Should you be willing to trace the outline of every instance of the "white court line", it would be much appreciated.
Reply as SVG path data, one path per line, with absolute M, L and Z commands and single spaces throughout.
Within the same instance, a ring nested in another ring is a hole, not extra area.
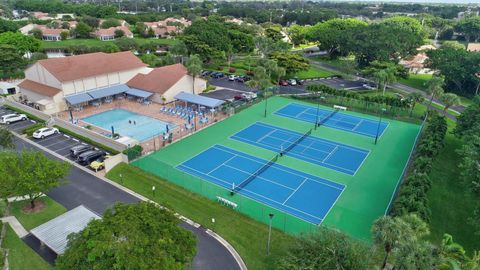
M 337 151 L 338 147 L 337 145 L 322 161 L 322 163 L 326 163 L 324 162 L 333 155 L 333 153 Z
M 276 182 L 267 178 L 257 175 L 254 179 L 256 180 L 257 178 L 261 180 L 270 182 L 271 183 L 293 191 L 294 189 L 290 187 L 284 185 Z M 245 180 L 249 178 L 249 177 L 253 175 L 251 172 L 248 172 L 240 169 L 236 167 L 235 167 L 225 164 L 224 166 L 231 168 L 240 172 L 244 173 L 248 175 L 246 179 Z
M 302 178 L 305 178 L 305 176 L 303 176 L 291 171 L 288 171 L 280 167 L 276 167 L 274 168 L 278 170 L 293 175 L 298 176 Z M 309 179 L 311 180 L 320 184 L 321 184 L 335 188 L 340 190 L 338 187 L 332 186 L 326 183 L 323 183 L 314 179 L 310 178 Z M 261 164 L 265 164 L 263 163 L 246 156 L 238 155 L 240 157 Z M 216 149 L 224 152 L 229 153 L 233 155 L 237 155 L 236 153 L 233 153 L 225 149 L 216 148 Z M 336 182 L 328 180 L 329 179 L 320 178 L 323 180 L 330 181 L 328 182 L 336 183 Z M 345 184 L 341 184 L 341 185 L 346 186 Z
M 363 119 L 357 123 L 358 124 L 354 126 L 352 130 L 352 131 L 356 131 L 357 128 L 363 123 Z
M 299 186 L 290 194 L 282 204 L 283 205 L 296 193 L 299 189 L 308 179 L 309 178 L 305 178 Z
M 307 109 L 309 108 L 305 109 L 302 111 L 296 114 L 295 117 L 298 117 L 306 111 L 309 110 Z
M 257 142 L 262 141 L 264 139 L 269 136 L 277 130 L 273 129 L 266 134 L 257 140 Z
M 235 155 L 231 157 L 227 160 L 226 160 L 213 169 L 208 172 L 207 175 L 211 175 L 209 174 L 211 173 L 219 168 L 225 164 L 226 165 L 225 163 L 229 162 L 231 160 L 236 157 Z
M 254 195 L 265 199 L 266 200 L 270 201 L 279 205 L 279 206 L 274 206 L 276 205 L 271 206 L 282 212 L 295 216 L 308 222 L 313 223 L 310 221 L 306 220 L 306 219 L 294 214 L 295 213 L 287 212 L 278 207 L 282 205 L 281 203 L 270 198 L 257 193 L 250 190 L 245 187 L 246 188 L 242 188 L 242 191 L 245 191 Z M 323 219 L 305 212 L 296 208 L 287 205 L 283 205 L 285 207 L 289 208 L 293 210 L 311 217 L 318 220 L 320 224 L 323 220 Z M 218 178 L 214 176 L 208 176 L 223 183 L 231 185 L 231 183 L 225 181 Z M 204 173 L 195 169 L 185 165 L 180 165 L 182 166 L 193 171 L 195 171 L 201 174 L 205 174 Z M 209 182 L 227 190 L 231 190 L 227 188 L 214 182 L 211 182 L 207 180 L 204 180 Z M 249 198 L 261 203 L 263 204 L 267 203 L 254 198 L 249 197 Z M 188 172 L 183 171 L 186 173 L 191 175 L 195 177 L 199 177 L 198 175 L 194 175 Z

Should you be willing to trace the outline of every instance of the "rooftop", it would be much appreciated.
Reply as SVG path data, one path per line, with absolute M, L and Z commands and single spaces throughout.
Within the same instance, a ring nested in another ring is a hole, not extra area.
M 147 74 L 138 74 L 126 83 L 130 87 L 135 88 L 161 94 L 165 93 L 169 89 L 183 77 L 187 74 L 187 69 L 181 63 L 172 65 L 156 68 L 151 71 Z

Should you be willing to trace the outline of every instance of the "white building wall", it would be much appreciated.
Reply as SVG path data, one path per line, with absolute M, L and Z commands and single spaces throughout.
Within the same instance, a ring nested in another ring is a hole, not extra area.
M 183 91 L 185 92 L 192 93 L 193 78 L 189 75 L 186 75 L 183 77 L 175 84 L 168 90 L 163 94 L 163 96 L 166 100 L 166 102 L 170 102 L 174 100 L 174 96 Z M 203 92 L 206 88 L 206 84 L 207 84 L 206 80 L 197 77 L 195 80 L 195 94 L 199 94 Z M 157 102 L 159 101 L 155 100 L 153 101 Z
M 33 81 L 53 87 L 61 89 L 62 85 L 60 81 L 57 79 L 48 71 L 41 65 L 37 63 L 32 66 L 26 69 L 25 72 L 25 78 Z

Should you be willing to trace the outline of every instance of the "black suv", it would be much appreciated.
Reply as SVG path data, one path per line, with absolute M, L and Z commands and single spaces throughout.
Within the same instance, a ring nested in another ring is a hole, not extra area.
M 78 156 L 78 163 L 83 166 L 88 165 L 93 161 L 106 155 L 106 153 L 100 150 L 92 150 L 83 153 Z
M 70 155 L 71 157 L 76 159 L 81 154 L 87 151 L 94 150 L 94 147 L 93 147 L 89 145 L 79 145 L 72 147 L 70 150 Z

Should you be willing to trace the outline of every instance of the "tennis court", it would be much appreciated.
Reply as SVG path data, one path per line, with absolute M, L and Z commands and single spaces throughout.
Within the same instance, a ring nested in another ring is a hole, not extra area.
M 340 112 L 336 113 L 332 110 L 319 109 L 318 114 L 318 121 L 321 125 L 358 134 L 375 138 L 378 130 L 378 136 L 380 137 L 388 127 L 388 123 L 384 121 L 379 124 L 379 121 L 369 119 L 361 117 L 346 114 Z M 291 103 L 273 113 L 277 115 L 291 118 L 307 122 L 315 123 L 317 119 L 317 109 L 316 107 L 295 103 Z
M 230 138 L 270 150 L 277 153 L 284 151 L 285 155 L 351 175 L 355 175 L 358 170 L 370 151 L 331 141 L 312 136 L 303 137 L 304 134 L 260 122 L 257 122 L 252 125 L 231 136 Z
M 178 169 L 229 190 L 234 190 L 238 193 L 314 224 L 320 224 L 343 192 L 346 186 L 308 174 L 274 163 L 219 145 L 215 145 L 177 166 Z M 266 164 L 271 165 L 263 170 Z

